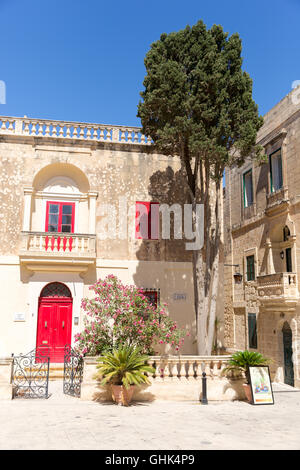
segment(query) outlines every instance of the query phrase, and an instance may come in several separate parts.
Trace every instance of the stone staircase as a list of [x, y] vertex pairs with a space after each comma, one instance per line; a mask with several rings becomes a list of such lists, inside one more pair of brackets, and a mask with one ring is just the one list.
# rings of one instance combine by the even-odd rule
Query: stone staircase
[[[62, 363], [50, 363], [49, 368], [49, 381], [62, 380], [63, 380], [64, 374], [64, 364]], [[29, 368], [25, 367], [26, 378], [28, 379], [30, 375], [30, 371]], [[23, 375], [19, 372], [18, 370], [18, 377], [20, 380]], [[37, 375], [37, 370], [34, 370], [33, 373], [32, 377]], [[42, 372], [43, 376], [45, 373], [45, 369], [43, 369]]]
[[59, 363], [55, 364], [56, 363], [50, 363], [49, 370], [49, 381], [62, 380], [63, 380], [64, 372], [64, 365], [63, 363]]

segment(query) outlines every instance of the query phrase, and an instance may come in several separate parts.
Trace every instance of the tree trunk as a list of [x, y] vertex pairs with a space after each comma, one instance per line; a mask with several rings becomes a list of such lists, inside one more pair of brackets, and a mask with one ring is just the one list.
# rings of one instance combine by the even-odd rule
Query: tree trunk
[[219, 281], [219, 259], [222, 216], [220, 212], [220, 202], [221, 192], [220, 183], [209, 182], [206, 186], [204, 197], [204, 246], [201, 251], [193, 251], [193, 272], [194, 280], [195, 302], [197, 333], [197, 346], [199, 355], [210, 355], [212, 351], [214, 334], [217, 305]]

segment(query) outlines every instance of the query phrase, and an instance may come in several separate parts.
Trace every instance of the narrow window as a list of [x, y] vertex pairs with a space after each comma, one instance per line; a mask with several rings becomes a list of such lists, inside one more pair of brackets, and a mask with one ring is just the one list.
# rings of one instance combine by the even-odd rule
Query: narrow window
[[282, 171], [282, 166], [281, 149], [277, 150], [277, 151], [270, 155], [270, 174], [271, 192], [274, 192], [282, 188], [283, 184]]
[[286, 225], [283, 230], [283, 241], [287, 241], [289, 240], [290, 232], [289, 228]]
[[288, 248], [284, 251], [286, 251], [286, 272], [292, 272], [292, 255], [291, 248]]
[[252, 170], [250, 170], [243, 174], [243, 182], [244, 202], [244, 208], [248, 207], [253, 204], [253, 187], [252, 174]]
[[248, 336], [249, 348], [256, 349], [257, 349], [257, 329], [256, 314], [252, 313], [249, 313], [248, 316]]
[[252, 256], [247, 256], [246, 260], [247, 264], [247, 281], [251, 281], [255, 280], [255, 270], [254, 259], [254, 255], [250, 255]]
[[159, 207], [159, 203], [153, 202], [136, 201], [136, 210], [135, 237], [136, 239], [157, 240], [158, 238]]
[[57, 202], [47, 201], [46, 210], [46, 216], [45, 231], [47, 232], [70, 233], [74, 233], [74, 212], [75, 203]]

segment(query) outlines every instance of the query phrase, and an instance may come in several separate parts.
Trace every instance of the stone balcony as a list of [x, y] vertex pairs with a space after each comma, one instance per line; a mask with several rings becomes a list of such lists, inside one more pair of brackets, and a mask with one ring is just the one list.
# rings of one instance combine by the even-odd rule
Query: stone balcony
[[271, 216], [275, 214], [286, 210], [289, 205], [289, 199], [288, 188], [284, 187], [274, 192], [267, 195], [267, 204], [266, 209], [265, 211], [267, 216]]
[[298, 302], [299, 296], [297, 274], [285, 272], [286, 273], [277, 273], [260, 276], [257, 277], [258, 298], [262, 307], [266, 310], [271, 311], [294, 311]]
[[64, 271], [79, 272], [86, 272], [90, 265], [94, 265], [96, 260], [96, 235], [84, 234], [54, 233], [36, 232], [22, 232], [22, 237], [21, 246], [19, 254], [20, 259], [20, 263], [30, 271], [48, 271], [60, 269]]
[[151, 138], [143, 135], [139, 127], [115, 126], [91, 123], [72, 122], [41, 119], [37, 119], [0, 116], [0, 135], [31, 137], [31, 138], [64, 139], [69, 141], [84, 142], [91, 145], [98, 142], [138, 145], [151, 145]]

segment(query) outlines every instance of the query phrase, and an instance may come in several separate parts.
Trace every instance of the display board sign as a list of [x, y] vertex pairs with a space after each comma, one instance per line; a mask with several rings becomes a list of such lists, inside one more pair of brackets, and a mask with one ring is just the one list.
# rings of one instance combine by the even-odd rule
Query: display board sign
[[271, 382], [269, 368], [268, 366], [249, 366], [250, 385], [252, 394], [252, 400], [254, 405], [270, 404], [274, 404], [274, 400]]

